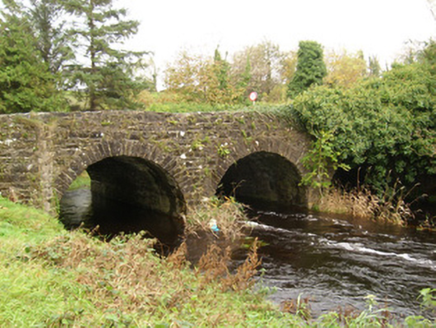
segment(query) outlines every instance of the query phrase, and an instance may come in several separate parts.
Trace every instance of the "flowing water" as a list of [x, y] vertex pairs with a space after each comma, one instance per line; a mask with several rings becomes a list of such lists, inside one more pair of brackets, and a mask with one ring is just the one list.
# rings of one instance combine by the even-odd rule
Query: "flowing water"
[[[424, 288], [436, 288], [436, 233], [415, 231], [415, 230], [333, 215], [299, 213], [283, 214], [271, 212], [257, 212], [254, 221], [250, 224], [252, 237], [257, 237], [266, 244], [258, 250], [262, 260], [263, 276], [259, 279], [262, 284], [277, 290], [270, 297], [273, 301], [279, 303], [299, 297], [309, 298], [313, 315], [317, 315], [341, 308], [354, 308], [359, 311], [365, 309], [365, 297], [370, 294], [376, 296], [381, 305], [387, 305], [395, 315], [402, 316], [420, 314], [419, 291]], [[68, 193], [61, 203], [62, 222], [69, 228], [77, 227], [85, 220], [91, 203], [89, 191], [77, 191]], [[234, 258], [235, 264], [245, 260], [246, 251], [240, 251]]]
[[390, 225], [371, 222], [333, 215], [309, 214], [282, 214], [270, 212], [260, 212], [258, 220], [253, 226], [252, 235], [267, 243], [259, 252], [265, 272], [261, 279], [266, 286], [275, 287], [276, 291], [270, 298], [277, 303], [299, 297], [309, 298], [312, 311], [317, 315], [341, 308], [365, 309], [365, 296], [374, 295], [382, 306], [386, 305], [398, 316], [420, 314], [420, 301], [416, 299], [421, 289], [436, 286], [436, 233], [422, 232]]

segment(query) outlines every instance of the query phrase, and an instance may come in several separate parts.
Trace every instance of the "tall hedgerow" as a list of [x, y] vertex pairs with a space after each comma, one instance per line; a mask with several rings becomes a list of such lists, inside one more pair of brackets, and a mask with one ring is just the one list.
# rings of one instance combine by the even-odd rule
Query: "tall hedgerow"
[[300, 95], [294, 102], [294, 109], [309, 132], [316, 137], [320, 135], [329, 135], [328, 139], [320, 148], [317, 154], [326, 154], [324, 164], [331, 161], [347, 165], [351, 168], [361, 167], [369, 169], [365, 180], [377, 190], [399, 180], [405, 184], [413, 184], [420, 174], [436, 174], [436, 78], [427, 63], [414, 63], [407, 65], [396, 64], [380, 78], [369, 79], [349, 89], [321, 87], [314, 88]]

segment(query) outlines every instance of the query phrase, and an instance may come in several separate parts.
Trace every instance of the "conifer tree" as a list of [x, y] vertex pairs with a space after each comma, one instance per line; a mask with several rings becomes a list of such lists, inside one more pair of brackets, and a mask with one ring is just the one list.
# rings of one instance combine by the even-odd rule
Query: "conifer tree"
[[288, 86], [288, 96], [292, 98], [306, 90], [312, 85], [321, 85], [325, 76], [327, 75], [327, 70], [323, 58], [323, 50], [321, 45], [314, 41], [300, 41], [299, 46], [296, 72]]
[[245, 67], [245, 70], [239, 75], [238, 80], [237, 87], [241, 90], [240, 93], [239, 100], [238, 98], [239, 103], [243, 103], [248, 101], [248, 95], [250, 91], [251, 90], [247, 90], [248, 87], [252, 76], [251, 73], [252, 67], [251, 69], [251, 64], [249, 56], [247, 55]]
[[11, 1], [6, 4], [6, 8], [2, 13], [2, 19], [0, 19], [0, 113], [13, 113], [35, 111], [53, 111], [63, 109], [63, 103], [60, 94], [56, 88], [56, 80], [41, 56], [31, 24], [25, 14], [15, 2]]
[[30, 4], [27, 14], [29, 19], [32, 23], [36, 38], [37, 46], [45, 63], [49, 65], [50, 71], [54, 74], [60, 73], [68, 61], [74, 59], [73, 43], [74, 37], [70, 32], [66, 25], [65, 14], [64, 8], [58, 0], [30, 0]]
[[219, 51], [218, 46], [216, 50], [215, 48], [214, 58], [214, 62], [216, 73], [217, 78], [219, 82], [219, 89], [223, 90], [227, 89], [229, 80], [229, 72], [230, 66], [228, 62], [224, 59], [222, 59], [222, 57]]
[[379, 62], [376, 56], [371, 56], [373, 57], [369, 57], [368, 66], [368, 71], [369, 76], [374, 77], [380, 77], [381, 75], [381, 67]]
[[140, 105], [133, 100], [132, 96], [139, 92], [145, 85], [139, 80], [134, 78], [135, 68], [144, 67], [141, 60], [146, 52], [135, 52], [116, 49], [116, 45], [122, 44], [126, 40], [138, 32], [139, 21], [123, 20], [127, 13], [126, 9], [115, 9], [112, 5], [113, 0], [62, 0], [65, 9], [78, 20], [79, 24], [73, 29], [83, 50], [83, 55], [87, 62], [86, 66], [80, 63], [70, 66], [72, 72], [71, 87], [81, 88], [85, 87], [85, 92], [80, 93], [86, 96], [89, 110], [134, 108]]

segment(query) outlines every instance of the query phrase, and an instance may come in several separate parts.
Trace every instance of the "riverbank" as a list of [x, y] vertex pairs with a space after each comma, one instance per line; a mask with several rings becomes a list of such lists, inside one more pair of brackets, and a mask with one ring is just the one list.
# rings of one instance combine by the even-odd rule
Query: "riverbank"
[[[21, 327], [44, 326], [91, 327], [95, 326], [110, 327], [263, 327], [277, 327], [312, 326], [317, 327], [354, 326], [369, 326], [388, 321], [386, 314], [377, 310], [372, 302], [367, 311], [346, 318], [345, 313], [329, 313], [315, 320], [309, 319], [307, 302], [296, 300], [285, 304], [285, 312], [265, 299], [267, 291], [254, 282], [258, 261], [255, 242], [246, 261], [236, 270], [229, 271], [227, 264], [230, 253], [212, 243], [208, 251], [193, 268], [187, 261], [184, 246], [168, 257], [162, 258], [154, 251], [153, 240], [145, 240], [138, 236], [120, 236], [106, 243], [81, 231], [66, 232], [57, 220], [38, 210], [11, 202], [0, 198], [0, 260], [3, 265], [0, 272], [0, 326], [17, 326]], [[210, 217], [216, 218], [221, 233], [226, 234], [229, 240], [236, 239], [241, 215], [237, 205], [232, 203], [210, 205], [194, 214], [187, 222], [192, 227], [209, 229]], [[410, 317], [403, 322], [394, 326], [412, 326], [419, 321], [422, 327], [431, 327], [433, 323], [417, 317]], [[197, 229], [187, 230], [194, 234]]]
[[413, 200], [409, 204], [402, 195], [395, 192], [390, 193], [386, 192], [382, 197], [377, 196], [365, 187], [358, 187], [351, 190], [345, 190], [339, 187], [335, 187], [325, 191], [320, 199], [319, 204], [316, 204], [314, 210], [323, 213], [327, 213], [342, 214], [374, 221], [385, 222], [401, 226], [410, 226], [434, 231], [436, 223], [436, 216], [424, 211], [418, 207], [412, 208]]

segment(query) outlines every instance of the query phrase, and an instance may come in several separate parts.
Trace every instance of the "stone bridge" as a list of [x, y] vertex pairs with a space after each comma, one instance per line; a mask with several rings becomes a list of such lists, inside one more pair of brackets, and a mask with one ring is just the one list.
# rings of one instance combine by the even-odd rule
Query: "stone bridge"
[[60, 200], [73, 181], [85, 170], [90, 174], [93, 198], [116, 199], [131, 205], [145, 207], [170, 215], [184, 213], [186, 208], [202, 199], [216, 194], [233, 195], [238, 199], [250, 203], [306, 206], [313, 200], [312, 193], [299, 185], [304, 170], [301, 160], [307, 152], [310, 141], [307, 135], [276, 116], [255, 111], [177, 114], [129, 111], [105, 111], [101, 112], [39, 113], [0, 115], [0, 191], [2, 195], [35, 205], [53, 213]]

